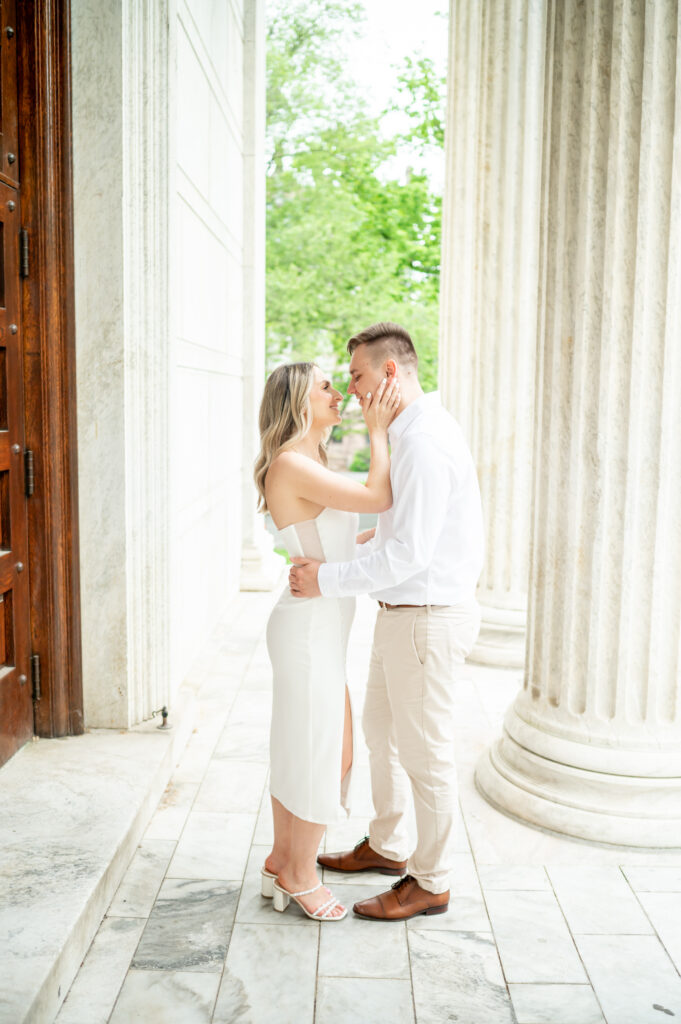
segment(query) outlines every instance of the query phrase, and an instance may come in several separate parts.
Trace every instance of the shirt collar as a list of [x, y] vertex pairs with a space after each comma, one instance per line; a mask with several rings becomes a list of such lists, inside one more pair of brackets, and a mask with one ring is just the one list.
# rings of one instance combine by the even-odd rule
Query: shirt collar
[[439, 391], [432, 391], [424, 394], [412, 402], [393, 420], [388, 429], [389, 440], [392, 446], [399, 439], [416, 419], [426, 411], [441, 404]]

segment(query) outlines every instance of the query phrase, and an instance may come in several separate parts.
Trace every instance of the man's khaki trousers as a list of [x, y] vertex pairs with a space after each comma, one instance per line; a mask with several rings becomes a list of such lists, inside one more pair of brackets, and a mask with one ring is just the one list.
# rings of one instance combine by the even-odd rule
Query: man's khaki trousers
[[406, 869], [426, 891], [441, 893], [448, 889], [458, 810], [457, 782], [454, 755], [454, 690], [463, 664], [478, 635], [481, 615], [476, 601], [460, 605], [378, 609], [363, 716], [363, 726], [370, 757], [373, 802], [376, 814], [369, 828], [370, 847], [378, 853], [394, 860], [405, 860], [410, 852], [405, 820], [410, 783], [413, 796], [418, 839]]

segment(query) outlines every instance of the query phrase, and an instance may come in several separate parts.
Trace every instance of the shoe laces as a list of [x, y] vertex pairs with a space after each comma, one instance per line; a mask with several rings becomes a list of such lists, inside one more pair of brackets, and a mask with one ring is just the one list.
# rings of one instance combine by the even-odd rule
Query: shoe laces
[[414, 881], [414, 878], [409, 873], [401, 878], [396, 882], [392, 884], [391, 888], [396, 890], [398, 889], [407, 883]]

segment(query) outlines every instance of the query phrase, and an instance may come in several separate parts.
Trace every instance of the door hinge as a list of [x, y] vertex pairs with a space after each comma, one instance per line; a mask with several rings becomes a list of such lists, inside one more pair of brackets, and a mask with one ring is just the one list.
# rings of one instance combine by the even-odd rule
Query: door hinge
[[33, 695], [33, 699], [37, 701], [41, 700], [41, 684], [40, 661], [40, 657], [37, 653], [31, 656], [31, 674]]
[[34, 456], [32, 450], [27, 449], [24, 454], [25, 462], [25, 492], [27, 498], [33, 495], [35, 487], [34, 460]]
[[20, 231], [20, 276], [26, 279], [29, 275], [29, 242], [27, 229], [23, 228]]

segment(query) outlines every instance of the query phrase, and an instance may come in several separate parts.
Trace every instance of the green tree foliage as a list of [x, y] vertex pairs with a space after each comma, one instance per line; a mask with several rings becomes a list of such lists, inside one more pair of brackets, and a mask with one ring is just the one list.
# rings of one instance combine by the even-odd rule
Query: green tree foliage
[[428, 59], [407, 60], [398, 80], [400, 97], [393, 109], [401, 110], [408, 129], [387, 139], [381, 132], [380, 120], [369, 116], [364, 100], [347, 74], [344, 58], [363, 16], [360, 4], [331, 0], [276, 0], [269, 10], [267, 102], [268, 146], [267, 205], [267, 331], [268, 363], [333, 356], [341, 374], [347, 364], [346, 339], [373, 321], [389, 319], [402, 323], [410, 330], [419, 350], [421, 379], [428, 390], [437, 386], [438, 298], [441, 220], [441, 202], [423, 169], [391, 174], [391, 158], [406, 151], [417, 156], [430, 147], [443, 148], [444, 82]]

